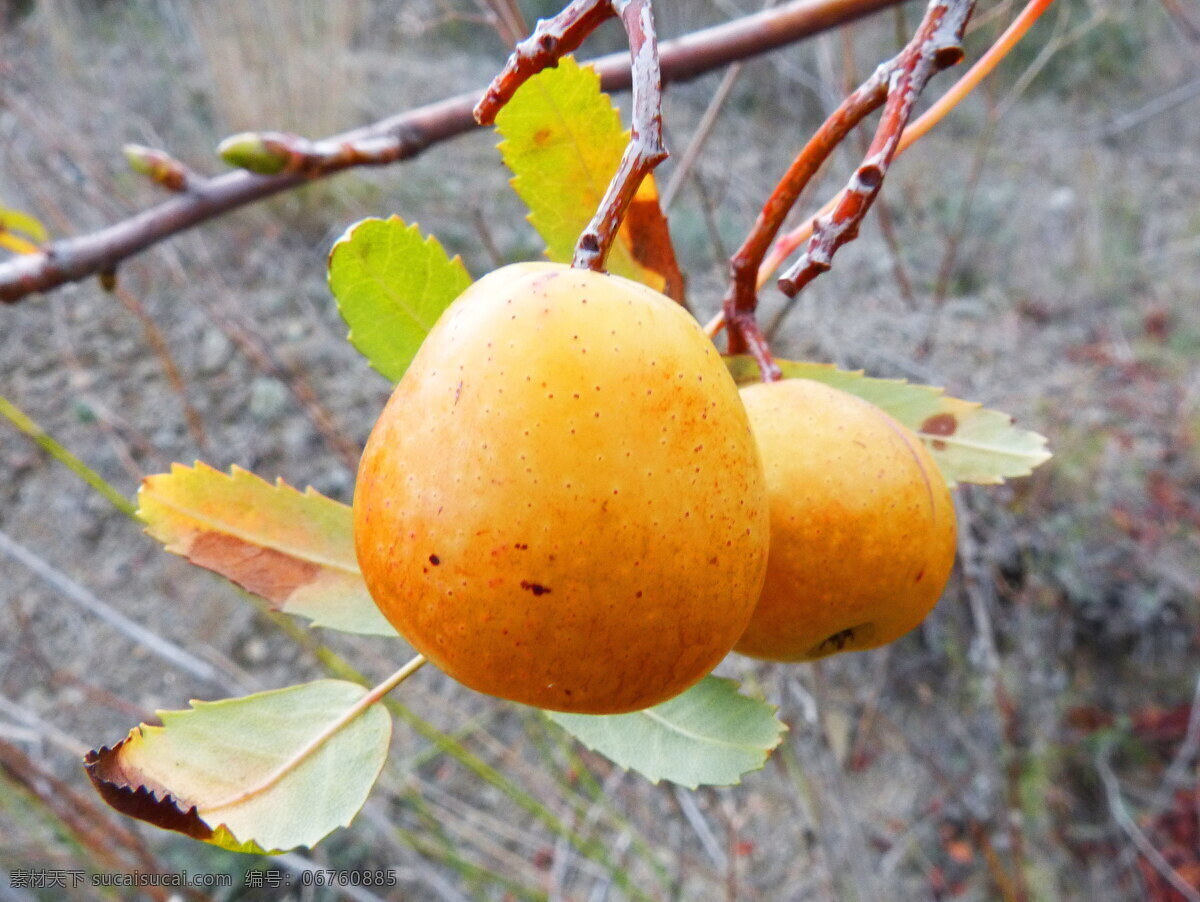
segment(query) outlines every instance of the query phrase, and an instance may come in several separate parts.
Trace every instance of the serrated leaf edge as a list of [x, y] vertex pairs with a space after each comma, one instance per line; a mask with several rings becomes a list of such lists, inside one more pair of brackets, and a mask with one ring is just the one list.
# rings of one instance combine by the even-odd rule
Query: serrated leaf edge
[[[328, 568], [352, 575], [361, 575], [360, 568], [308, 554], [300, 555], [279, 544], [272, 544], [262, 540], [260, 536], [230, 527], [224, 522], [198, 513], [187, 507], [154, 494], [155, 502], [226, 535], [233, 536], [253, 545], [273, 550], [291, 557], [296, 557]], [[342, 504], [317, 491], [310, 485], [302, 492], [278, 477], [274, 485], [251, 471], [232, 464], [228, 474], [197, 459], [192, 467], [179, 463], [173, 463], [169, 474], [153, 474], [144, 478], [138, 492], [139, 500], [145, 492], [153, 494], [155, 490], [147, 484], [153, 479], [173, 478], [181, 471], [191, 474], [204, 473], [207, 479], [215, 476], [231, 483], [240, 476], [248, 477], [264, 485], [271, 491], [289, 491], [306, 498], [318, 498], [334, 504]], [[176, 543], [164, 543], [164, 548], [171, 553], [186, 557], [186, 552]], [[145, 532], [157, 540], [161, 541], [154, 531], [154, 524], [147, 523]], [[145, 522], [139, 502], [138, 516]]]

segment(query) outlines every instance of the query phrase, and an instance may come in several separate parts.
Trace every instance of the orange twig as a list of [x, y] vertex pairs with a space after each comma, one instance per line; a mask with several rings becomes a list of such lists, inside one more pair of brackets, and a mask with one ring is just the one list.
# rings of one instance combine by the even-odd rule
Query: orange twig
[[883, 118], [866, 158], [838, 203], [821, 221], [800, 268], [790, 275], [790, 284], [796, 290], [821, 271], [828, 270], [834, 251], [857, 234], [858, 225], [878, 192], [916, 100], [931, 76], [962, 59], [961, 37], [974, 6], [974, 0], [931, 0], [916, 34], [898, 56], [878, 67], [871, 77], [841, 104], [800, 152], [769, 199], [744, 243], [730, 262], [731, 285], [722, 305], [731, 353], [750, 353], [756, 360], [766, 382], [781, 378], [757, 323], [757, 276], [767, 249], [799, 195], [822, 164], [853, 127], [875, 109], [886, 103]]
[[925, 18], [913, 39], [897, 58], [896, 64], [888, 73], [887, 101], [878, 129], [865, 157], [832, 210], [813, 223], [813, 235], [803, 256], [779, 281], [780, 288], [789, 296], [794, 296], [812, 279], [831, 268], [833, 256], [840, 247], [857, 237], [861, 222], [877, 197], [918, 98], [931, 78], [940, 71], [958, 63], [963, 57], [962, 36], [974, 6], [974, 0], [935, 0], [928, 8]]
[[643, 179], [668, 156], [662, 138], [662, 98], [660, 64], [650, 0], [574, 0], [553, 19], [539, 21], [532, 35], [519, 44], [474, 110], [475, 119], [482, 124], [491, 124], [500, 110], [524, 82], [579, 47], [583, 40], [599, 25], [616, 14], [621, 20], [629, 39], [633, 90], [632, 134], [618, 168], [591, 222], [580, 236], [572, 263], [574, 267], [602, 271], [621, 222]]
[[[1031, 0], [991, 48], [956, 82], [954, 86], [904, 131], [895, 155], [899, 156], [934, 127], [984, 80], [1011, 51], [1055, 0]], [[828, 214], [841, 199], [840, 194], [829, 201], [818, 213], [796, 229], [779, 239], [766, 257], [758, 273], [758, 286], [762, 287], [787, 257], [812, 236], [812, 226], [815, 221]]]

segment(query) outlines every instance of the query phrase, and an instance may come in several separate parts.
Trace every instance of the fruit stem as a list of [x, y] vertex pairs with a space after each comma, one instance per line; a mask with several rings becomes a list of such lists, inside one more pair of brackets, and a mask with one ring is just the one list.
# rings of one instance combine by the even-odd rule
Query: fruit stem
[[479, 124], [491, 124], [498, 113], [524, 82], [576, 49], [593, 30], [612, 16], [620, 17], [630, 44], [633, 96], [632, 135], [594, 217], [579, 238], [572, 263], [575, 268], [601, 271], [626, 213], [645, 177], [668, 156], [662, 138], [662, 93], [658, 46], [650, 0], [572, 0], [557, 16], [539, 21], [530, 37], [519, 43], [473, 112]]
[[214, 811], [236, 806], [268, 791], [315, 753], [323, 744], [384, 697], [427, 663], [427, 659], [418, 653], [402, 667], [363, 696], [291, 757], [257, 784], [232, 796], [198, 810], [198, 814], [207, 821], [207, 815]]
[[657, 42], [650, 0], [612, 0], [628, 36], [632, 63], [633, 94], [631, 139], [595, 215], [579, 239], [572, 264], [576, 268], [603, 271], [607, 257], [626, 213], [644, 179], [668, 156], [663, 140], [661, 77]]

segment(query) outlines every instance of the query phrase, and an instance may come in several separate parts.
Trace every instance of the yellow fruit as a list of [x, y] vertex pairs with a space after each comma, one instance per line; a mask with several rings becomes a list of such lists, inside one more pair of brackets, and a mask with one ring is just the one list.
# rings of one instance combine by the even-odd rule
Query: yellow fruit
[[687, 313], [661, 294], [622, 278], [550, 264], [526, 263], [505, 267], [480, 280], [451, 305], [430, 333], [378, 420], [362, 456], [354, 500], [356, 550], [368, 588], [384, 615], [411, 644], [445, 672], [478, 691], [549, 709], [587, 713], [622, 713], [662, 702], [699, 680], [728, 653], [750, 619], [765, 570], [769, 530], [762, 464], [737, 390], [711, 343]]
[[766, 581], [755, 614], [735, 650], [754, 657], [784, 661], [811, 660], [841, 651], [869, 649], [891, 642], [917, 626], [934, 607], [949, 578], [956, 553], [955, 514], [949, 490], [928, 450], [917, 436], [874, 405], [846, 393], [809, 380], [791, 379], [742, 388], [742, 396], [764, 461], [770, 498], [771, 542]]

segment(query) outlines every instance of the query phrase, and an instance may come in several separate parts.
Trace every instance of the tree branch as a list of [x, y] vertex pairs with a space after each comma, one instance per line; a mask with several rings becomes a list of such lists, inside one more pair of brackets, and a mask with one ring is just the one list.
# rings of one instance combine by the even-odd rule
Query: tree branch
[[479, 124], [491, 124], [523, 83], [545, 69], [556, 66], [562, 57], [578, 48], [592, 31], [612, 16], [619, 16], [629, 39], [633, 95], [632, 136], [593, 218], [579, 238], [571, 266], [601, 272], [625, 214], [644, 178], [667, 157], [662, 135], [662, 85], [658, 47], [650, 0], [573, 0], [554, 18], [539, 21], [531, 36], [518, 44], [498, 76], [492, 82], [473, 112]]
[[897, 58], [889, 74], [887, 100], [879, 126], [862, 163], [856, 170], [835, 207], [814, 223], [814, 233], [804, 254], [779, 280], [779, 287], [789, 297], [794, 296], [812, 279], [831, 268], [833, 256], [841, 246], [857, 237], [861, 222], [877, 197], [919, 96], [935, 74], [961, 61], [964, 55], [961, 44], [966, 25], [976, 0], [932, 0], [922, 24], [913, 39]]
[[766, 253], [793, 204], [827, 158], [850, 131], [874, 110], [885, 104], [882, 120], [865, 158], [833, 209], [818, 220], [806, 254], [779, 283], [784, 292], [793, 295], [818, 274], [829, 269], [836, 249], [857, 236], [859, 225], [878, 193], [917, 99], [932, 75], [962, 60], [961, 37], [974, 6], [974, 0], [931, 0], [915, 36], [897, 56], [882, 65], [833, 112], [795, 159], [762, 209], [745, 242], [730, 261], [730, 287], [722, 305], [731, 353], [752, 353], [766, 381], [781, 378], [757, 322], [757, 276]]
[[[0, 301], [10, 303], [98, 273], [114, 271], [118, 264], [165, 239], [235, 209], [356, 165], [379, 164], [411, 158], [433, 145], [465, 133], [476, 125], [471, 112], [480, 90], [460, 94], [315, 143], [316, 148], [370, 147], [374, 158], [365, 162], [352, 153], [333, 153], [329, 162], [297, 172], [266, 176], [239, 171], [204, 180], [191, 179], [186, 190], [157, 205], [96, 232], [54, 242], [41, 253], [22, 256], [0, 263]], [[901, 0], [795, 0], [779, 7], [681, 37], [659, 48], [663, 83], [685, 81], [737, 60], [756, 56], [898, 4]], [[605, 91], [627, 90], [632, 83], [629, 55], [621, 53], [594, 60]], [[382, 144], [388, 142], [391, 151], [382, 153]]]
[[579, 238], [572, 265], [578, 268], [602, 270], [621, 223], [643, 180], [668, 156], [662, 133], [662, 83], [657, 42], [649, 0], [615, 0], [614, 4], [629, 37], [633, 84], [631, 137], [615, 173], [594, 217]]

